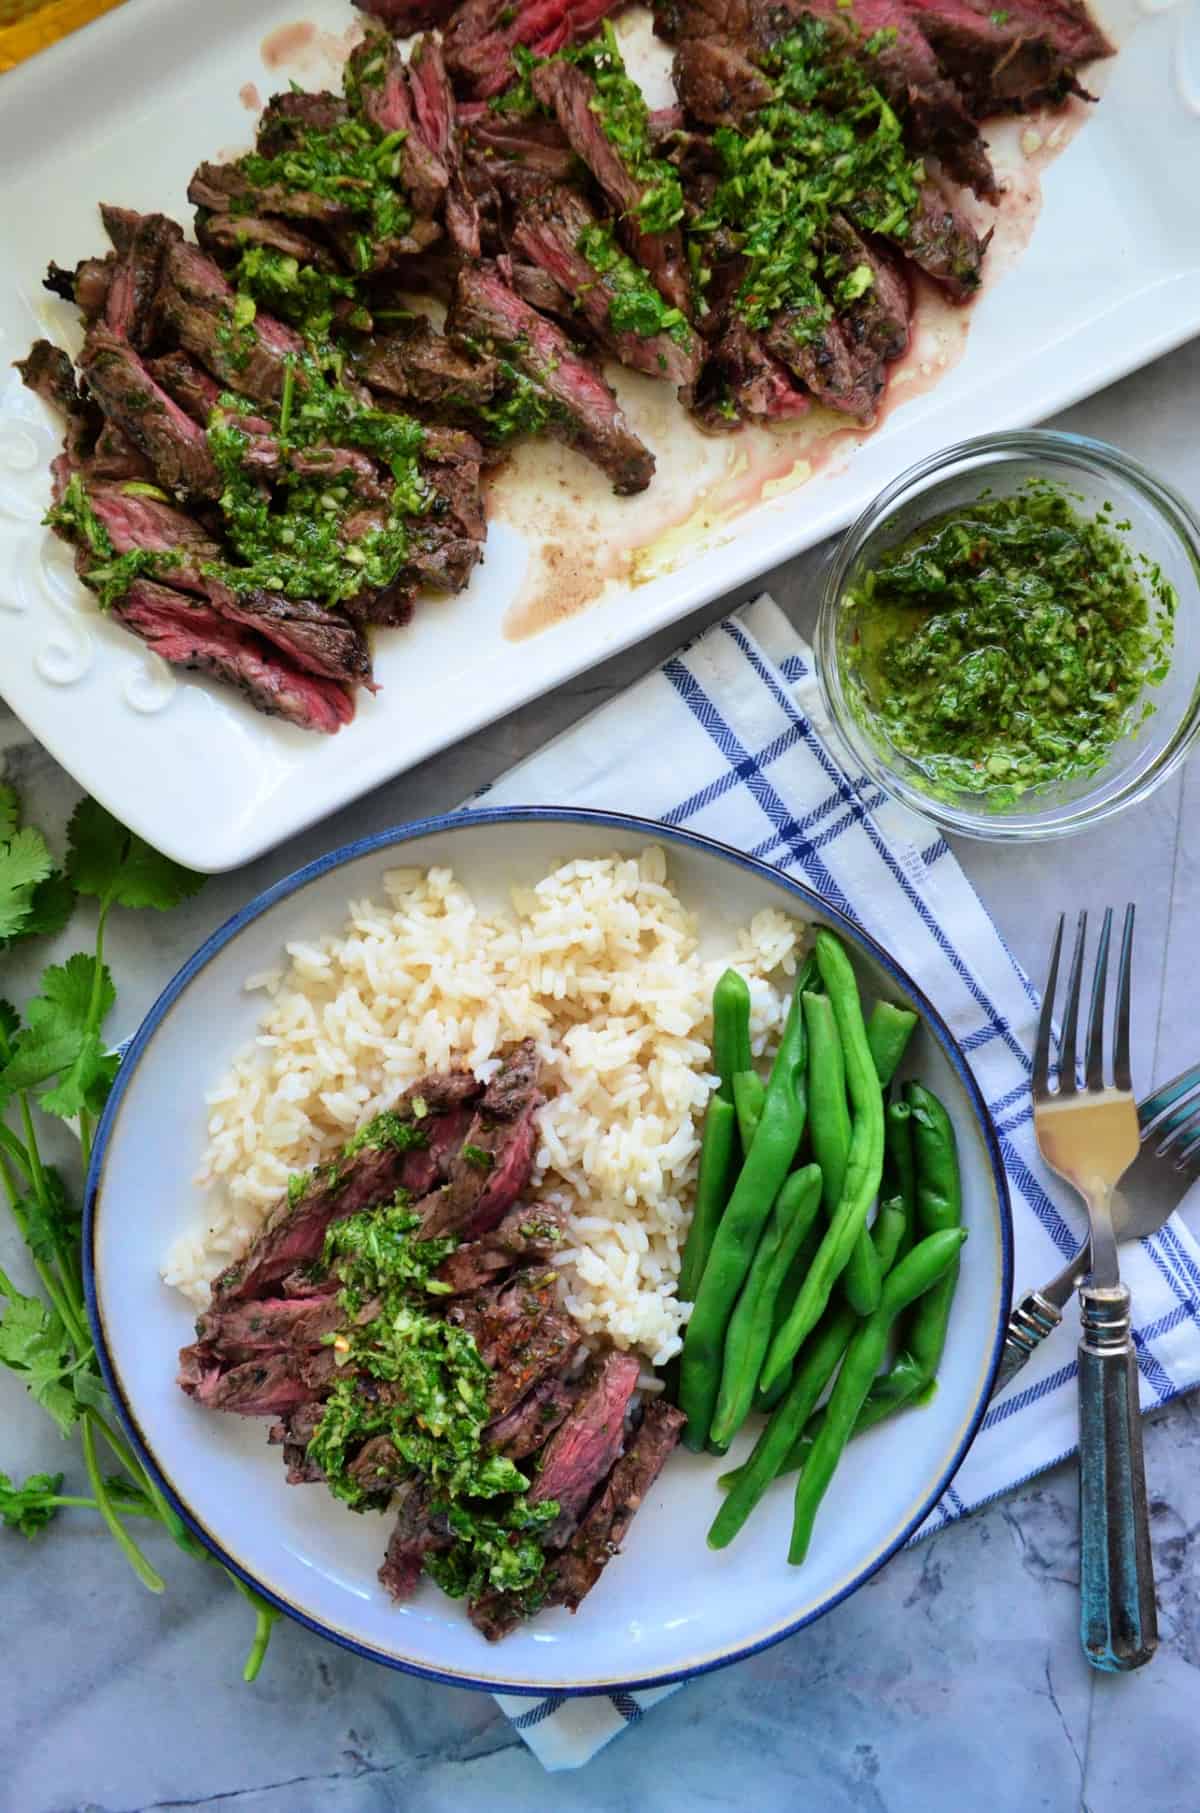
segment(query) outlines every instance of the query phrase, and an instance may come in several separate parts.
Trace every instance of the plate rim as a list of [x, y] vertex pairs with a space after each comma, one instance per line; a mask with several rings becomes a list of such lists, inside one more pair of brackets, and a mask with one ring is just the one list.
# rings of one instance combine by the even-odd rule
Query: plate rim
[[[994, 1120], [964, 1052], [938, 1009], [900, 963], [863, 928], [811, 888], [780, 869], [719, 840], [646, 817], [597, 807], [518, 806], [466, 808], [401, 824], [336, 847], [264, 889], [217, 927], [181, 966], [159, 994], [128, 1044], [97, 1131], [85, 1183], [82, 1248], [86, 1308], [101, 1374], [122, 1427], [140, 1461], [178, 1517], [215, 1560], [280, 1613], [353, 1654], [410, 1675], [463, 1689], [528, 1697], [589, 1697], [655, 1688], [698, 1677], [764, 1651], [810, 1625], [860, 1589], [909, 1541], [949, 1487], [971, 1448], [988, 1407], [1003, 1348], [1012, 1293], [1014, 1235], [1010, 1193]], [[978, 1399], [966, 1419], [952, 1457], [915, 1512], [847, 1582], [795, 1620], [720, 1653], [644, 1676], [567, 1685], [478, 1678], [387, 1652], [335, 1628], [263, 1584], [224, 1547], [181, 1497], [156, 1459], [110, 1357], [97, 1280], [96, 1249], [105, 1160], [126, 1090], [160, 1025], [191, 983], [241, 932], [281, 902], [339, 867], [427, 836], [481, 824], [550, 823], [601, 827], [695, 850], [783, 887], [800, 901], [814, 904], [849, 942], [880, 965], [914, 1001], [962, 1085], [984, 1141], [997, 1198], [1001, 1253], [999, 1307], [991, 1354]]]

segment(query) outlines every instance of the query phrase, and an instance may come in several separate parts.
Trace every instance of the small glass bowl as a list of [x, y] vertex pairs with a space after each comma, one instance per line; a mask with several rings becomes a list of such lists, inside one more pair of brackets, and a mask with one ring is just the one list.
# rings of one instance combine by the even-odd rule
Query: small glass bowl
[[[1130, 457], [1107, 444], [1067, 433], [1028, 431], [983, 436], [953, 446], [904, 472], [862, 513], [834, 552], [816, 625], [819, 674], [828, 713], [856, 759], [878, 785], [949, 832], [997, 841], [1053, 838], [1093, 826], [1145, 797], [1181, 765], [1200, 731], [1200, 521], [1181, 497]], [[851, 623], [844, 601], [883, 554], [931, 519], [977, 498], [986, 487], [994, 495], [1010, 495], [1032, 478], [1059, 484], [1087, 517], [1110, 501], [1114, 520], [1128, 519], [1132, 529], [1122, 538], [1132, 553], [1157, 564], [1177, 595], [1172, 660], [1165, 680], [1142, 693], [1155, 707], [1146, 720], [1114, 745], [1102, 769], [1029, 791], [1011, 805], [991, 805], [983, 793], [955, 793], [933, 785], [921, 765], [897, 749], [872, 719], [870, 702], [846, 658]], [[1147, 601], [1155, 614], [1163, 607], [1147, 587]]]

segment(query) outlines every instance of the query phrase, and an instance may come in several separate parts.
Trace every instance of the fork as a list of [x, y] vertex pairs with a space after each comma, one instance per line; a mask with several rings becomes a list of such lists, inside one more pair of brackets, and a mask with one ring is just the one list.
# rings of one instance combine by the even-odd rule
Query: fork
[[1038, 1027], [1032, 1082], [1035, 1129], [1043, 1158], [1084, 1197], [1091, 1226], [1091, 1273], [1079, 1289], [1082, 1335], [1078, 1352], [1080, 1442], [1081, 1638], [1087, 1660], [1102, 1671], [1127, 1671], [1146, 1664], [1157, 1646], [1157, 1623], [1129, 1289], [1121, 1284], [1111, 1208], [1114, 1189], [1139, 1152], [1139, 1131], [1129, 1054], [1133, 905], [1126, 908], [1118, 967], [1112, 1084], [1104, 1083], [1105, 998], [1113, 913], [1106, 909], [1096, 956], [1084, 1056], [1085, 1089], [1078, 1087], [1077, 1060], [1080, 997], [1087, 926], [1086, 911], [1079, 915], [1063, 1014], [1057, 1090], [1050, 1088], [1051, 1031], [1065, 920], [1059, 917]]
[[[1158, 1232], [1189, 1189], [1192, 1175], [1200, 1171], [1200, 1064], [1192, 1065], [1138, 1103], [1140, 1155], [1114, 1195], [1112, 1209], [1115, 1231], [1119, 1244], [1141, 1239]], [[1090, 1233], [1055, 1277], [1038, 1289], [1026, 1291], [1010, 1314], [1003, 1355], [992, 1390], [993, 1398], [1001, 1394], [1050, 1334], [1061, 1325], [1064, 1308], [1092, 1268]]]

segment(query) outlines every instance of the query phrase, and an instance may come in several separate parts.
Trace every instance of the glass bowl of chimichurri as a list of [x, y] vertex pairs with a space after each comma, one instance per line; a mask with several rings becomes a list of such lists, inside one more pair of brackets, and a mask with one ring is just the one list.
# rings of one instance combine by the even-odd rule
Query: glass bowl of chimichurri
[[952, 832], [993, 839], [1045, 838], [1083, 829], [1143, 798], [1181, 763], [1200, 730], [1200, 521], [1185, 500], [1118, 449], [1079, 436], [1033, 431], [978, 438], [926, 460], [897, 479], [851, 528], [832, 559], [818, 626], [818, 662], [828, 711], [856, 760], [879, 785]]

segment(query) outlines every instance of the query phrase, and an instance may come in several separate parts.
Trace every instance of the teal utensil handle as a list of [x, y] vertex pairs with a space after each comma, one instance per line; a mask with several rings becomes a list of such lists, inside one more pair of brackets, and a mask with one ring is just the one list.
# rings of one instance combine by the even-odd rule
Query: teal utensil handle
[[1159, 1641], [1149, 1528], [1135, 1354], [1132, 1338], [1129, 1291], [1123, 1286], [1085, 1287], [1080, 1290], [1082, 1337], [1078, 1354], [1080, 1429], [1081, 1640], [1086, 1657], [1095, 1668], [1113, 1673], [1134, 1670], [1150, 1660]]

